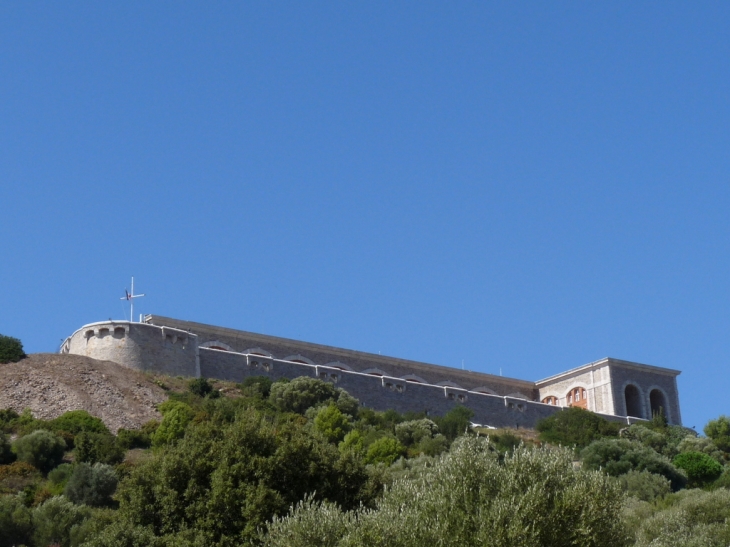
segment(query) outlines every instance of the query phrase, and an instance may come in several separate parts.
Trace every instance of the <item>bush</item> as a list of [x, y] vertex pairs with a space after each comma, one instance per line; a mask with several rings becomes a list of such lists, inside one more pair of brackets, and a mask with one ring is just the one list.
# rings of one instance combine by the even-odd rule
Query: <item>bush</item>
[[15, 460], [16, 457], [12, 450], [12, 447], [6, 435], [0, 431], [0, 465], [3, 465], [11, 463]]
[[71, 547], [71, 536], [75, 528], [90, 516], [90, 509], [77, 506], [63, 496], [57, 496], [46, 501], [33, 511], [33, 524], [34, 530], [33, 534], [35, 545], [43, 546], [57, 545], [61, 547]]
[[82, 463], [76, 466], [64, 489], [64, 495], [74, 503], [98, 507], [111, 505], [111, 497], [115, 492], [118, 480], [116, 474], [111, 466], [97, 463], [92, 466]]
[[540, 439], [545, 442], [567, 446], [582, 448], [594, 441], [606, 437], [616, 437], [621, 427], [619, 423], [611, 422], [589, 411], [576, 407], [570, 407], [537, 422], [536, 429], [540, 434]]
[[730, 491], [722, 489], [711, 492], [694, 489], [675, 494], [676, 499], [673, 505], [644, 520], [640, 525], [637, 535], [636, 547], [723, 547], [730, 544]]
[[338, 408], [333, 402], [329, 406], [321, 408], [314, 419], [314, 423], [315, 429], [319, 431], [329, 442], [341, 442], [352, 427], [348, 419]]
[[275, 382], [271, 387], [269, 398], [276, 408], [282, 411], [303, 414], [308, 409], [315, 406], [332, 401], [336, 401], [338, 397], [334, 387], [330, 384], [317, 379], [306, 377], [300, 377], [286, 383]]
[[61, 463], [66, 446], [65, 442], [58, 436], [48, 431], [42, 430], [37, 430], [16, 440], [12, 446], [19, 460], [26, 462], [32, 465], [43, 472], [46, 473]]
[[94, 463], [99, 462], [107, 464], [116, 464], [123, 461], [125, 453], [125, 449], [117, 440], [114, 436], [109, 433], [98, 433], [82, 432], [76, 436], [75, 443], [75, 456], [77, 462]]
[[151, 445], [151, 436], [145, 430], [134, 430], [120, 429], [117, 434], [117, 442], [120, 447], [127, 450], [137, 448], [149, 448]]
[[422, 547], [426, 545], [488, 545], [492, 547], [550, 547], [567, 546], [616, 547], [624, 544], [626, 539], [621, 520], [622, 494], [616, 482], [601, 473], [589, 472], [574, 468], [570, 451], [520, 448], [500, 462], [495, 452], [484, 438], [463, 437], [457, 441], [450, 452], [414, 478], [407, 480], [398, 480], [385, 492], [374, 510], [343, 512], [333, 505], [306, 500], [293, 509], [288, 517], [273, 520], [264, 543], [266, 547], [308, 547], [315, 545], [326, 547]]
[[602, 439], [593, 442], [581, 452], [583, 466], [591, 470], [603, 469], [607, 474], [617, 477], [632, 470], [641, 471], [646, 471], [664, 476], [671, 482], [672, 487], [675, 491], [683, 487], [687, 480], [686, 476], [672, 464], [669, 460], [652, 449], [638, 442], [624, 439]]
[[11, 432], [14, 428], [15, 424], [19, 417], [18, 413], [12, 409], [9, 408], [0, 410], [0, 431], [7, 432]]
[[723, 471], [722, 466], [709, 455], [699, 452], [685, 452], [678, 455], [674, 458], [673, 463], [677, 468], [684, 470], [688, 478], [688, 486], [695, 487], [703, 486], [719, 478]]
[[417, 420], [413, 420], [400, 423], [395, 426], [395, 435], [399, 442], [408, 447], [418, 443], [425, 439], [430, 439], [439, 433], [439, 429], [434, 421], [427, 419], [421, 419]]
[[717, 446], [723, 451], [730, 454], [730, 417], [722, 415], [717, 420], [710, 420], [704, 428], [705, 434], [714, 441]]
[[645, 471], [640, 471], [632, 470], [627, 473], [620, 476], [619, 481], [623, 489], [628, 495], [633, 497], [642, 501], [650, 502], [671, 492], [671, 482], [663, 476]]
[[0, 335], [0, 364], [12, 363], [17, 362], [26, 357], [26, 354], [24, 353], [22, 344], [19, 339], [8, 336]]
[[214, 390], [212, 385], [205, 377], [202, 377], [191, 380], [188, 384], [188, 390], [192, 393], [198, 396], [203, 397], [210, 395]]
[[61, 464], [54, 469], [48, 473], [48, 480], [54, 485], [61, 486], [65, 486], [65, 485], [72, 474], [74, 470], [74, 466], [71, 464], [65, 463]]
[[271, 387], [273, 382], [268, 378], [264, 376], [252, 376], [244, 379], [240, 386], [241, 389], [253, 392], [259, 394], [264, 398], [269, 398]]
[[371, 444], [368, 448], [365, 458], [365, 462], [369, 464], [382, 463], [390, 465], [397, 459], [406, 454], [406, 449], [394, 437], [382, 437]]
[[470, 430], [470, 425], [474, 412], [469, 408], [462, 406], [456, 406], [448, 412], [442, 417], [434, 419], [439, 429], [444, 436], [453, 441], [457, 436], [461, 435]]
[[152, 436], [152, 445], [156, 447], [167, 445], [172, 443], [184, 436], [186, 427], [191, 421], [194, 415], [193, 410], [187, 405], [183, 403], [169, 400], [160, 405], [160, 409], [163, 413], [163, 420]]
[[248, 545], [275, 515], [285, 513], [289, 507], [314, 491], [317, 499], [328, 499], [348, 509], [370, 501], [361, 495], [368, 478], [363, 463], [350, 452], [340, 453], [336, 447], [311, 433], [305, 421], [298, 417], [266, 415], [252, 409], [245, 409], [238, 413], [233, 424], [208, 422], [192, 423], [182, 439], [156, 454], [153, 459], [134, 468], [121, 484], [117, 495], [120, 501], [120, 516], [131, 526], [149, 527], [158, 535], [172, 536], [188, 531], [198, 539], [196, 545]]
[[50, 425], [53, 430], [58, 432], [65, 431], [75, 436], [82, 432], [105, 433], [110, 434], [108, 429], [101, 419], [93, 416], [84, 410], [76, 410], [67, 412], [58, 417], [50, 421]]
[[20, 497], [16, 496], [0, 496], [0, 547], [13, 547], [17, 545], [26, 545], [30, 544], [33, 527], [32, 522], [32, 513], [23, 503]]

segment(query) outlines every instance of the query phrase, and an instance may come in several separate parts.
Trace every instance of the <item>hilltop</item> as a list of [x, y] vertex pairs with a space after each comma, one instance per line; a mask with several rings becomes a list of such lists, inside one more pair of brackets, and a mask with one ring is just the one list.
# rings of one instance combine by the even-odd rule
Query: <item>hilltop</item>
[[11, 408], [20, 413], [28, 407], [36, 418], [51, 419], [71, 410], [85, 410], [103, 420], [107, 427], [114, 433], [120, 428], [135, 429], [150, 420], [162, 418], [154, 406], [168, 398], [165, 392], [156, 382], [153, 377], [141, 372], [125, 368], [111, 361], [103, 361], [79, 355], [40, 353], [31, 355], [17, 363], [0, 365], [0, 408]]

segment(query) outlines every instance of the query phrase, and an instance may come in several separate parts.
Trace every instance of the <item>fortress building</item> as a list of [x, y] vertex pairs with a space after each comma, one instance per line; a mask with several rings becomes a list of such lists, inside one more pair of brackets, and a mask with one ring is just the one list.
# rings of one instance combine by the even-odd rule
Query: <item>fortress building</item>
[[578, 406], [626, 423], [649, 418], [656, 412], [663, 411], [670, 424], [682, 425], [676, 379], [680, 371], [609, 358], [604, 358], [536, 382], [515, 379], [231, 329], [147, 314], [143, 322], [105, 321], [83, 326], [64, 341], [60, 351], [110, 361], [138, 370], [193, 377], [203, 377], [240, 382], [248, 376], [266, 376], [273, 379], [310, 376], [334, 383], [359, 399], [364, 406], [379, 410], [393, 409], [400, 412], [425, 412], [429, 415], [442, 415], [458, 404], [474, 410], [474, 422], [499, 427], [533, 427], [537, 421], [571, 406]]

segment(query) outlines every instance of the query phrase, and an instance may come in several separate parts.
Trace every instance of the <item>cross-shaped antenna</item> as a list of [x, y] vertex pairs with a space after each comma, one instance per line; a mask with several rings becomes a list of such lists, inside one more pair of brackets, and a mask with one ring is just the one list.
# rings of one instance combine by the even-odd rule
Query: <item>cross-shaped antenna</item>
[[134, 295], [134, 276], [131, 279], [131, 293], [125, 290], [125, 297], [120, 298], [120, 300], [128, 300], [130, 303], [130, 322], [133, 322], [134, 315], [133, 312], [133, 306], [134, 298], [143, 297], [146, 295], [142, 294]]

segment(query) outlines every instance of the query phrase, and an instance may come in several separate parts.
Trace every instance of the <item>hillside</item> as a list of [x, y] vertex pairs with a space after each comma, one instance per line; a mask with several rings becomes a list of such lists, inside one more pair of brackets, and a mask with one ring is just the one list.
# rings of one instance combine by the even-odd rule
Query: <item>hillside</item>
[[121, 428], [135, 429], [150, 420], [162, 418], [154, 406], [166, 399], [165, 391], [155, 384], [152, 377], [120, 366], [110, 361], [101, 361], [79, 355], [41, 354], [31, 355], [17, 363], [0, 365], [0, 408], [11, 408], [20, 413], [26, 408], [30, 409], [36, 418], [52, 419], [68, 411], [82, 409], [102, 419], [109, 429], [114, 432]]

